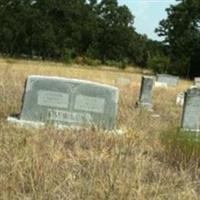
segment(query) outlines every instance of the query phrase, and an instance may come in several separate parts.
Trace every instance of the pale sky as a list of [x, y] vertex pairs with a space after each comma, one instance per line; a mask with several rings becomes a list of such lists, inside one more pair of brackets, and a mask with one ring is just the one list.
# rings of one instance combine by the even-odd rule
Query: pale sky
[[165, 9], [169, 7], [171, 3], [173, 5], [177, 4], [176, 0], [118, 0], [119, 5], [127, 5], [135, 17], [134, 23], [134, 27], [135, 27], [137, 32], [142, 34], [146, 34], [149, 38], [156, 40], [161, 40], [154, 31], [156, 27], [158, 27], [160, 19], [161, 20], [167, 17], [167, 15]]

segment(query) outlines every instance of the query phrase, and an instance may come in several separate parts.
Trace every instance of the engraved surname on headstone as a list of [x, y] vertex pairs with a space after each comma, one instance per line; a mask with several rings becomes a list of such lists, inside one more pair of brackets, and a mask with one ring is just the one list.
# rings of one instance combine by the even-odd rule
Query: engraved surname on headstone
[[139, 100], [138, 104], [145, 107], [150, 108], [152, 107], [152, 90], [154, 82], [154, 79], [151, 77], [144, 76], [142, 77], [141, 86]]
[[183, 129], [191, 131], [200, 131], [200, 88], [191, 88], [190, 90], [189, 88], [185, 94], [184, 104], [183, 109], [181, 126]]
[[60, 110], [52, 109], [48, 109], [49, 116], [48, 119], [51, 120], [64, 122], [75, 123], [81, 123], [79, 124], [86, 122], [86, 123], [90, 123], [92, 122], [92, 118], [90, 114], [88, 113], [69, 112]]
[[20, 121], [50, 123], [67, 126], [86, 125], [96, 125], [99, 127], [107, 129], [114, 129], [117, 112], [118, 94], [118, 88], [110, 86], [89, 81], [56, 77], [42, 76], [29, 76], [27, 79], [24, 93], [22, 103], [22, 107], [20, 117]]

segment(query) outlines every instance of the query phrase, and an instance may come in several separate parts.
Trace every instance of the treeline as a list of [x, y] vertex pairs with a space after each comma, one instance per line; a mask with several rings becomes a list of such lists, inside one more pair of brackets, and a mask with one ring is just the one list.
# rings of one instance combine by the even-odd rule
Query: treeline
[[74, 59], [80, 62], [86, 62], [93, 65], [102, 63], [121, 67], [125, 67], [128, 64], [134, 64], [143, 67], [147, 67], [158, 73], [168, 73], [191, 77], [200, 76], [200, 0], [177, 0], [177, 4], [169, 7], [167, 10], [168, 18], [161, 21], [159, 26], [156, 30], [159, 36], [166, 38], [163, 43], [150, 40], [144, 35], [139, 34], [135, 31], [134, 24], [134, 16], [126, 6], [120, 6], [116, 0], [0, 0], [0, 54], [8, 56], [26, 57], [31, 58], [35, 57], [43, 59], [50, 59], [68, 62]]
[[72, 59], [77, 58], [89, 58], [104, 63], [112, 64], [113, 63], [121, 63], [122, 67], [129, 63], [138, 65], [142, 67], [146, 66], [148, 62], [148, 57], [155, 54], [159, 51], [163, 51], [162, 45], [149, 40], [143, 35], [136, 33], [134, 26], [134, 17], [127, 7], [118, 5], [117, 0], [103, 0], [99, 1], [95, 0], [0, 0], [0, 53], [4, 55], [15, 56], [39, 57], [43, 59], [49, 59], [62, 60], [67, 62]]
[[167, 19], [161, 21], [159, 26], [156, 30], [157, 33], [165, 38], [164, 43], [168, 48], [169, 58], [167, 67], [166, 71], [171, 73], [178, 74], [192, 78], [195, 76], [200, 76], [200, 0], [177, 0], [177, 5], [171, 6], [166, 10], [168, 15]]

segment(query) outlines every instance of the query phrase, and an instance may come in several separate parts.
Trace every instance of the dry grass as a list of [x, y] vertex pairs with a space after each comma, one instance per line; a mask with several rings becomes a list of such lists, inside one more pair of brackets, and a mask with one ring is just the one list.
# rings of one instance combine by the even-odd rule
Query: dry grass
[[[140, 78], [141, 75], [131, 72], [125, 72], [117, 70], [94, 69], [75, 65], [71, 67], [55, 63], [0, 59], [0, 199], [48, 200], [63, 199], [71, 200], [84, 199], [90, 200], [105, 199], [128, 200], [137, 199], [141, 200], [145, 199], [163, 199], [178, 200], [199, 199], [200, 192], [199, 188], [200, 184], [199, 178], [200, 174], [199, 168], [184, 168], [176, 169], [169, 163], [158, 135], [163, 131], [171, 127], [178, 126], [180, 121], [181, 109], [175, 105], [176, 94], [181, 91], [187, 88], [190, 83], [186, 81], [181, 81], [179, 87], [166, 89], [154, 89], [154, 105], [155, 113], [160, 114], [161, 118], [155, 118], [151, 117], [151, 113], [134, 109], [134, 104], [138, 97]], [[83, 131], [56, 130], [52, 128], [46, 128], [39, 130], [18, 128], [6, 122], [6, 117], [12, 113], [16, 113], [20, 111], [21, 98], [25, 79], [30, 74], [52, 75], [77, 78], [86, 79], [113, 85], [116, 78], [120, 76], [132, 78], [132, 84], [128, 86], [120, 86], [120, 95], [118, 119], [118, 128], [126, 129], [126, 134], [117, 136], [96, 131]]]

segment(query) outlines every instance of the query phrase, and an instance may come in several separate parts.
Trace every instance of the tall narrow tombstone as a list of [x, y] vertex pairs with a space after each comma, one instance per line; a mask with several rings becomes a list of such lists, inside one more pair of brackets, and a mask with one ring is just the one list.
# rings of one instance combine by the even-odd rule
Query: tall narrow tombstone
[[167, 74], [158, 74], [157, 77], [157, 82], [164, 83], [165, 83], [169, 86], [176, 86], [178, 84], [179, 78], [178, 76], [175, 76]]
[[118, 89], [114, 87], [89, 81], [56, 77], [40, 76], [29, 76], [26, 82], [25, 91], [23, 96], [22, 107], [20, 116], [19, 121], [27, 122], [40, 123], [50, 123], [58, 125], [69, 126], [82, 126], [95, 125], [104, 129], [113, 129], [115, 125], [115, 121], [117, 113]]
[[189, 88], [185, 93], [183, 110], [182, 114], [181, 127], [185, 130], [199, 132], [200, 130], [200, 88]]
[[151, 77], [145, 76], [143, 76], [141, 82], [141, 86], [140, 90], [139, 101], [138, 100], [137, 105], [145, 108], [150, 109], [152, 108], [152, 92], [154, 81], [155, 80]]

